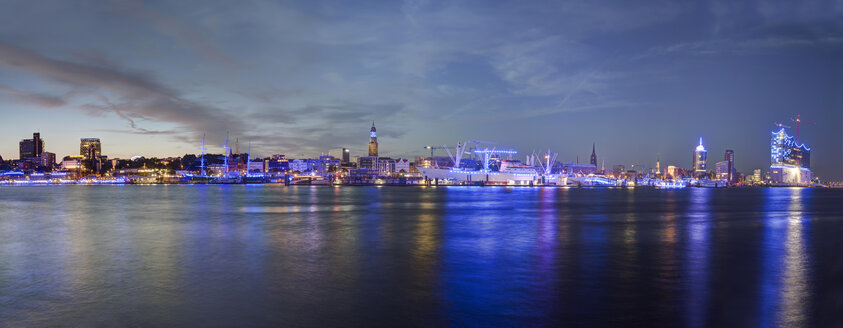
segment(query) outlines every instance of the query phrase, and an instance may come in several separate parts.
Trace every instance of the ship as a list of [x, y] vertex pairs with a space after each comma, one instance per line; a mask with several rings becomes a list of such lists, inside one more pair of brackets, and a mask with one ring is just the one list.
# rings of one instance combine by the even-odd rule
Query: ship
[[[545, 157], [547, 163], [541, 163], [535, 153], [528, 158], [528, 163], [524, 163], [519, 160], [511, 158], [516, 152], [515, 150], [479, 147], [481, 143], [489, 144], [493, 143], [470, 140], [464, 143], [458, 143], [453, 155], [445, 144], [443, 146], [454, 164], [452, 167], [439, 167], [431, 166], [418, 168], [421, 176], [430, 184], [491, 185], [533, 186], [540, 185], [565, 185], [565, 176], [551, 174], [551, 166], [557, 155], [549, 151]], [[462, 167], [462, 154], [471, 154], [483, 161], [481, 168], [475, 169]], [[500, 159], [501, 155], [509, 155], [509, 159], [501, 159], [499, 170], [490, 169], [490, 161], [496, 157]], [[473, 144], [473, 151], [467, 152], [468, 144]]]

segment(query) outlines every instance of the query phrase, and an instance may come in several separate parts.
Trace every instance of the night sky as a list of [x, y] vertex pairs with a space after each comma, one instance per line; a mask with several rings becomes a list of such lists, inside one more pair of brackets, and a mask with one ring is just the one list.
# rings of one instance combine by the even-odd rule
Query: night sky
[[776, 121], [788, 124], [797, 113], [817, 126], [803, 126], [800, 140], [812, 147], [812, 168], [821, 179], [843, 180], [843, 1], [679, 1], [675, 2], [607, 1], [381, 1], [22, 1], [0, 1], [0, 155], [5, 159], [18, 158], [18, 141], [40, 130], [47, 149], [60, 157], [78, 153], [79, 137], [101, 137], [105, 156], [125, 158], [135, 155], [176, 156], [196, 152], [204, 132], [211, 152], [219, 152], [227, 130], [241, 140], [241, 151], [250, 143], [256, 156], [280, 153], [290, 157], [311, 156], [339, 147], [351, 148], [353, 155], [364, 155], [371, 121], [376, 121], [382, 156], [404, 157], [426, 154], [425, 145], [454, 145], [460, 139], [496, 140], [500, 147], [515, 147], [524, 155], [549, 148], [559, 153], [558, 160], [587, 162], [594, 142], [599, 159], [609, 170], [614, 164], [655, 166], [657, 156], [663, 165], [691, 166], [692, 152], [700, 136], [709, 152], [709, 168], [723, 158], [724, 149], [734, 149], [737, 169], [744, 173], [769, 166], [769, 137]]

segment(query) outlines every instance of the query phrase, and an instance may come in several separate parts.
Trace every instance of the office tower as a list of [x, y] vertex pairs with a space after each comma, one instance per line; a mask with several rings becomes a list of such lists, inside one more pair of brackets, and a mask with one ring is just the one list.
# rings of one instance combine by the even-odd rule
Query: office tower
[[19, 146], [19, 152], [21, 161], [26, 159], [40, 157], [43, 151], [44, 147], [44, 141], [40, 137], [40, 133], [36, 132], [37, 133], [33, 133], [33, 138], [20, 141]]
[[83, 164], [87, 171], [94, 171], [98, 172], [101, 165], [100, 161], [101, 157], [101, 144], [100, 139], [96, 138], [82, 138], [80, 142], [80, 155], [83, 159]]
[[372, 128], [371, 126], [370, 133], [369, 149], [368, 156], [371, 157], [377, 157], [378, 155], [378, 144], [377, 140], [376, 129], [373, 120]]
[[693, 161], [693, 170], [695, 175], [698, 176], [702, 175], [706, 173], [706, 162], [707, 152], [705, 148], [702, 143], [702, 137], [699, 140], [699, 145], [695, 148], [694, 152]]
[[726, 181], [729, 183], [733, 183], [735, 178], [733, 172], [735, 171], [734, 164], [734, 151], [728, 148], [725, 152], [724, 161], [728, 162], [727, 163], [727, 170]]

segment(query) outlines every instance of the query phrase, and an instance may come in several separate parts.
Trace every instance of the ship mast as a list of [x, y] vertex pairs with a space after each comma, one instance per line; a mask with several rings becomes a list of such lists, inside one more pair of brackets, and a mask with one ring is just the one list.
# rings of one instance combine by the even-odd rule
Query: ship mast
[[201, 176], [206, 176], [205, 163], [205, 153], [206, 149], [205, 142], [205, 133], [203, 133], [202, 146], [200, 149], [201, 151], [201, 160], [200, 162]]
[[229, 131], [227, 131], [227, 135], [225, 140], [225, 145], [223, 146], [224, 150], [223, 154], [224, 156], [224, 171], [226, 177], [228, 174], [229, 166], [228, 161], [229, 163], [229, 144], [230, 140], [229, 139], [230, 135]]

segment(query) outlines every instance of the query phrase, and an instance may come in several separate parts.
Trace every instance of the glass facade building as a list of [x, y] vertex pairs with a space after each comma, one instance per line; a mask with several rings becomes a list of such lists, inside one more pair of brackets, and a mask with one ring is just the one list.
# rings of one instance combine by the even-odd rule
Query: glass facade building
[[795, 137], [791, 136], [786, 133], [784, 127], [778, 131], [772, 132], [771, 141], [771, 152], [770, 181], [776, 183], [809, 183], [813, 177], [810, 168], [810, 149], [806, 145], [797, 143]]

